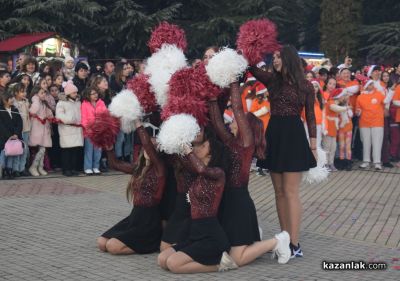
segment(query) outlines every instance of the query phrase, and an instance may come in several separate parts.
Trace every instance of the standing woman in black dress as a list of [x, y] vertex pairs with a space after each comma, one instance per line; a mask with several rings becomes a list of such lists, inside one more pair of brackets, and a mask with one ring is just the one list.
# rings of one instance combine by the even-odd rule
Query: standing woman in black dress
[[[299, 194], [299, 189], [302, 177], [302, 172], [307, 171], [311, 168], [316, 167], [316, 124], [314, 112], [314, 96], [312, 84], [305, 79], [300, 60], [296, 49], [292, 46], [288, 45], [273, 54], [273, 73], [267, 72], [252, 66], [249, 70], [259, 81], [268, 86], [270, 95], [271, 117], [266, 133], [266, 139], [267, 143], [266, 156], [267, 167], [270, 173], [275, 191], [276, 205], [281, 229], [290, 232], [292, 257], [303, 257], [299, 242], [299, 234], [302, 211], [302, 206]], [[300, 118], [301, 111], [305, 107], [307, 125], [310, 138], [309, 143]]]

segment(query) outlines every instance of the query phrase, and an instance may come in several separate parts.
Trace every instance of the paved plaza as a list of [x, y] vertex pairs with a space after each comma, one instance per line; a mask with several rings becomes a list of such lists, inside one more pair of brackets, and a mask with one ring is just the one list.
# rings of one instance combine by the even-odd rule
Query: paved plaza
[[[304, 209], [301, 242], [305, 257], [292, 260], [287, 265], [280, 265], [267, 254], [252, 264], [237, 270], [223, 273], [184, 275], [175, 275], [160, 269], [156, 264], [156, 254], [149, 255], [113, 256], [99, 252], [94, 241], [98, 235], [129, 214], [131, 208], [124, 195], [129, 176], [116, 173], [110, 173], [100, 176], [66, 178], [56, 174], [40, 179], [28, 178], [10, 181], [0, 181], [0, 280], [178, 280], [372, 280], [400, 280], [400, 168], [380, 172], [359, 170], [331, 174], [328, 180], [321, 185], [302, 185], [301, 192]], [[251, 174], [250, 190], [256, 205], [260, 224], [265, 238], [272, 237], [279, 229], [275, 206], [273, 189], [269, 176], [263, 177]], [[387, 271], [327, 271], [322, 269], [322, 261], [358, 261], [387, 263]]]

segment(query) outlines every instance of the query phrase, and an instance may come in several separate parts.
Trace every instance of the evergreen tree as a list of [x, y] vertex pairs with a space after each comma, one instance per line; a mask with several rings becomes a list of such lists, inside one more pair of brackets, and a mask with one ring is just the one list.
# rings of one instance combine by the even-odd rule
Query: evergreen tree
[[358, 31], [361, 21], [361, 4], [360, 0], [346, 1], [348, 0], [339, 0], [335, 1], [323, 0], [321, 6], [321, 20], [320, 24], [321, 40], [321, 48], [334, 63], [338, 63], [342, 61], [344, 57], [348, 55], [353, 56], [357, 56], [358, 38]]

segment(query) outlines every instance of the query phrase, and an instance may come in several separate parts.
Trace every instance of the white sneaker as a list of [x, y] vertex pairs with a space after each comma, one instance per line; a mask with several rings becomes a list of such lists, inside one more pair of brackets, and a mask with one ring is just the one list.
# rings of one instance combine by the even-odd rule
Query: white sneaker
[[220, 264], [218, 266], [218, 271], [220, 272], [229, 271], [227, 270], [237, 269], [238, 267], [238, 266], [233, 259], [227, 252], [223, 252], [223, 254], [221, 258]]
[[274, 250], [274, 252], [278, 257], [278, 263], [281, 264], [286, 264], [290, 259], [291, 255], [290, 246], [289, 248], [290, 241], [290, 237], [287, 231], [283, 231], [280, 233], [275, 235], [275, 237], [278, 241], [278, 242]]
[[87, 175], [92, 175], [93, 174], [93, 170], [91, 169], [88, 169], [84, 170], [84, 173]]
[[382, 170], [382, 165], [380, 163], [376, 163], [375, 165], [375, 169], [378, 170]]
[[263, 239], [263, 231], [261, 227], [259, 226], [258, 225], [260, 237], [260, 241], [264, 240]]
[[365, 169], [369, 167], [369, 162], [363, 162], [359, 167], [363, 169]]
[[94, 175], [95, 174], [101, 174], [101, 171], [99, 169], [95, 168], [93, 170]]

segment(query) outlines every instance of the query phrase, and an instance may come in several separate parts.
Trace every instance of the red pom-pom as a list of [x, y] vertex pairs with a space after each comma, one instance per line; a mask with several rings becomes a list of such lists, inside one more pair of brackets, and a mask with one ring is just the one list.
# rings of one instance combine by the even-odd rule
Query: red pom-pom
[[200, 84], [201, 88], [198, 94], [202, 99], [207, 100], [211, 99], [212, 98], [216, 98], [220, 95], [222, 91], [220, 87], [212, 83], [209, 78], [206, 71], [204, 63], [200, 63], [194, 70], [196, 79]]
[[107, 149], [113, 145], [120, 130], [120, 123], [118, 118], [111, 116], [109, 112], [105, 111], [97, 114], [95, 119], [86, 127], [86, 135], [96, 147]]
[[199, 93], [204, 90], [202, 83], [198, 79], [195, 69], [191, 68], [185, 68], [175, 73], [170, 79], [169, 86], [170, 87], [167, 105], [163, 109], [161, 117], [164, 120], [173, 115], [184, 113], [190, 114], [197, 119], [199, 125], [206, 125], [208, 120], [207, 116], [208, 110], [205, 99]]
[[187, 47], [187, 43], [185, 34], [184, 30], [176, 25], [167, 23], [168, 22], [163, 22], [153, 30], [148, 44], [151, 53], [153, 53], [160, 49], [163, 44], [168, 44], [175, 45], [183, 51], [185, 52]]
[[276, 26], [272, 21], [265, 19], [258, 20], [252, 20], [245, 23], [241, 26], [237, 38], [237, 48], [241, 51], [248, 61], [250, 65], [255, 65], [262, 60], [266, 54], [271, 53], [279, 49], [280, 45], [277, 40], [277, 30]]
[[154, 93], [150, 91], [150, 85], [148, 82], [148, 76], [144, 74], [140, 74], [135, 77], [127, 82], [127, 87], [130, 91], [131, 89], [137, 97], [145, 113], [150, 113], [156, 111], [157, 109], [156, 101]]

